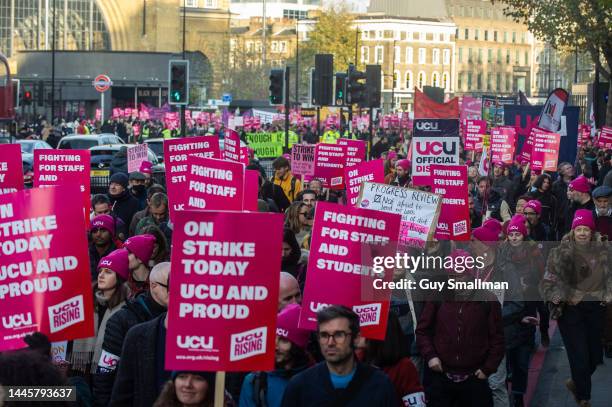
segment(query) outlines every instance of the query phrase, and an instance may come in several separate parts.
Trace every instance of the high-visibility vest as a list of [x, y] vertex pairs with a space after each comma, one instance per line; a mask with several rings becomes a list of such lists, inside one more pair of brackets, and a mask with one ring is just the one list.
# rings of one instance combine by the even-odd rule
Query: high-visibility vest
[[340, 132], [336, 131], [329, 130], [325, 132], [324, 133], [320, 141], [323, 143], [332, 144], [336, 144], [338, 139], [339, 137], [340, 139]]
[[166, 128], [162, 131], [162, 135], [164, 139], [170, 139], [171, 137], [171, 131], [167, 128]]
[[142, 138], [145, 139], [149, 138], [150, 132], [150, 130], [148, 126], [144, 126], [142, 129]]

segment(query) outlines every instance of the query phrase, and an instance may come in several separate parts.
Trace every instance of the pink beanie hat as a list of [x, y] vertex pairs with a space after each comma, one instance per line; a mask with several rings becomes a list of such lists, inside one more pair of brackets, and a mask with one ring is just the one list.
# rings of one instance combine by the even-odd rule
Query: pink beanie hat
[[498, 235], [502, 233], [503, 229], [503, 224], [502, 226], [501, 222], [496, 219], [492, 218], [486, 220], [483, 224], [483, 226], [487, 227], [496, 232], [497, 232]]
[[465, 250], [459, 249], [455, 249], [457, 250], [452, 251], [448, 257], [452, 259], [452, 264], [454, 265], [460, 261], [456, 260], [459, 258], [465, 258], [460, 262], [466, 270], [462, 272], [456, 271], [456, 267], [450, 267], [446, 268], [446, 272], [452, 274], [466, 274], [475, 278], [476, 274], [476, 270], [472, 267], [466, 267], [466, 259], [472, 258], [471, 254]]
[[589, 193], [590, 191], [590, 185], [586, 177], [582, 176], [580, 176], [575, 179], [569, 183], [569, 188], [575, 191], [585, 193]]
[[391, 160], [397, 158], [397, 152], [393, 151], [389, 151], [387, 157], [387, 158], [390, 162]]
[[536, 213], [538, 215], [540, 215], [541, 214], [542, 206], [541, 202], [537, 200], [531, 200], [527, 202], [524, 208], [529, 208], [533, 209]]
[[495, 223], [490, 222], [490, 223], [485, 222], [482, 226], [475, 229], [472, 232], [473, 237], [482, 242], [487, 243], [493, 243], [499, 241], [499, 236], [502, 230], [501, 225], [498, 220], [496, 224], [500, 226], [498, 228]]
[[525, 218], [524, 216], [519, 214], [520, 215], [514, 215], [510, 221], [507, 228], [507, 234], [511, 233], [512, 232], [518, 232], [522, 234], [525, 238], [528, 234], [527, 229], [525, 225]]
[[102, 268], [106, 268], [111, 270], [124, 280], [128, 280], [129, 274], [129, 266], [128, 251], [124, 249], [117, 249], [112, 252], [107, 256], [100, 259], [97, 268], [98, 272]]
[[152, 163], [148, 161], [143, 161], [140, 166], [139, 172], [143, 173], [144, 174], [152, 174]]
[[572, 224], [572, 230], [579, 226], [588, 226], [591, 230], [595, 230], [595, 225], [593, 217], [592, 211], [585, 209], [578, 209], [575, 213]]
[[113, 237], [115, 234], [115, 223], [113, 217], [107, 214], [103, 214], [97, 216], [92, 219], [90, 226], [90, 231], [100, 228], [107, 230]]
[[403, 170], [408, 171], [410, 170], [410, 161], [406, 159], [401, 159], [403, 160], [399, 160], [396, 162], [396, 166], [398, 166], [402, 168]]
[[139, 235], [133, 236], [128, 239], [124, 242], [124, 246], [129, 252], [134, 254], [142, 263], [147, 264], [151, 258], [156, 240], [154, 236], [149, 234]]
[[310, 331], [298, 327], [298, 323], [301, 310], [301, 306], [297, 304], [289, 304], [278, 314], [277, 321], [276, 335], [287, 339], [300, 348], [305, 349], [309, 339]]

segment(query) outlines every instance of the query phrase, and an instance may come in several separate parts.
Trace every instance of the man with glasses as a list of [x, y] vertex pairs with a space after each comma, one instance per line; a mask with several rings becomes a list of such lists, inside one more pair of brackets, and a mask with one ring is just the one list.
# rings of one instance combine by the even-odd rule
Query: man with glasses
[[91, 238], [89, 246], [90, 272], [91, 274], [92, 282], [97, 280], [97, 266], [102, 257], [106, 257], [117, 248], [117, 244], [115, 242], [115, 222], [112, 216], [106, 214], [102, 214], [93, 218], [90, 225], [90, 236]]
[[359, 316], [345, 306], [334, 305], [323, 309], [317, 313], [317, 335], [324, 361], [295, 376], [290, 380], [283, 397], [282, 406], [286, 407], [327, 405], [334, 406], [396, 406], [400, 404], [392, 384], [383, 372], [374, 367], [358, 362], [355, 356], [355, 343], [359, 338]]
[[152, 320], [166, 312], [168, 301], [168, 291], [170, 267], [170, 262], [163, 262], [154, 267], [149, 276], [149, 290], [133, 299], [128, 299], [124, 307], [112, 316], [108, 321], [103, 340], [101, 357], [94, 377], [93, 390], [96, 406], [107, 406], [110, 400], [117, 370], [121, 363], [122, 349], [129, 329], [137, 325]]
[[549, 234], [549, 230], [547, 230], [546, 225], [541, 222], [540, 219], [542, 210], [542, 206], [541, 201], [535, 200], [528, 201], [523, 209], [523, 214], [526, 218], [529, 224], [530, 238], [535, 241], [539, 242], [551, 240]]

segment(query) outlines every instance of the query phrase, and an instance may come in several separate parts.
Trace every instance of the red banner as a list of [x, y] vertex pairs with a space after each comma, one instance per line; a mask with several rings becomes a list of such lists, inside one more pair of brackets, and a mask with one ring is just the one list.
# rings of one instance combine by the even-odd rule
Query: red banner
[[22, 337], [37, 332], [43, 332], [52, 342], [94, 336], [93, 313], [94, 315], [85, 220], [82, 215], [81, 192], [76, 185], [64, 185], [56, 187], [26, 190], [0, 196], [0, 304], [0, 315], [2, 322], [0, 329], [0, 351], [26, 347]]
[[458, 119], [460, 116], [458, 98], [454, 98], [446, 103], [438, 103], [434, 101], [418, 89], [415, 89], [415, 100], [414, 105], [415, 110], [414, 117], [415, 119], [430, 118], [454, 118]]
[[366, 159], [367, 146], [367, 142], [363, 140], [353, 140], [344, 138], [339, 138], [337, 144], [347, 147], [346, 154], [346, 167], [353, 166], [362, 162]]
[[433, 185], [432, 192], [438, 194], [442, 195], [442, 203], [435, 234], [436, 239], [443, 240], [464, 241], [470, 239], [470, 221], [468, 200], [467, 175], [467, 166], [463, 165], [454, 165], [450, 166], [440, 165], [431, 165], [431, 171], [433, 178]]
[[508, 126], [506, 127], [499, 127], [491, 129], [491, 146], [492, 162], [496, 162], [500, 161], [506, 164], [512, 164], [513, 162], [516, 145], [516, 128]]
[[168, 327], [166, 339], [165, 368], [169, 370], [224, 371], [249, 371], [270, 370], [274, 368], [276, 322], [282, 245], [283, 216], [279, 214], [196, 211], [182, 211], [176, 213], [172, 247], [172, 263]]
[[612, 127], [603, 126], [600, 133], [598, 140], [598, 147], [606, 149], [612, 149]]

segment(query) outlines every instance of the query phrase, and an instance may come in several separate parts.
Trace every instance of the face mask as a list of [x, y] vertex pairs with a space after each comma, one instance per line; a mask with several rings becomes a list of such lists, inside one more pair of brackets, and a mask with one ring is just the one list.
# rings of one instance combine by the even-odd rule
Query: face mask
[[132, 185], [132, 190], [136, 195], [140, 195], [144, 194], [146, 190], [146, 186], [144, 185], [134, 185], [133, 187]]

